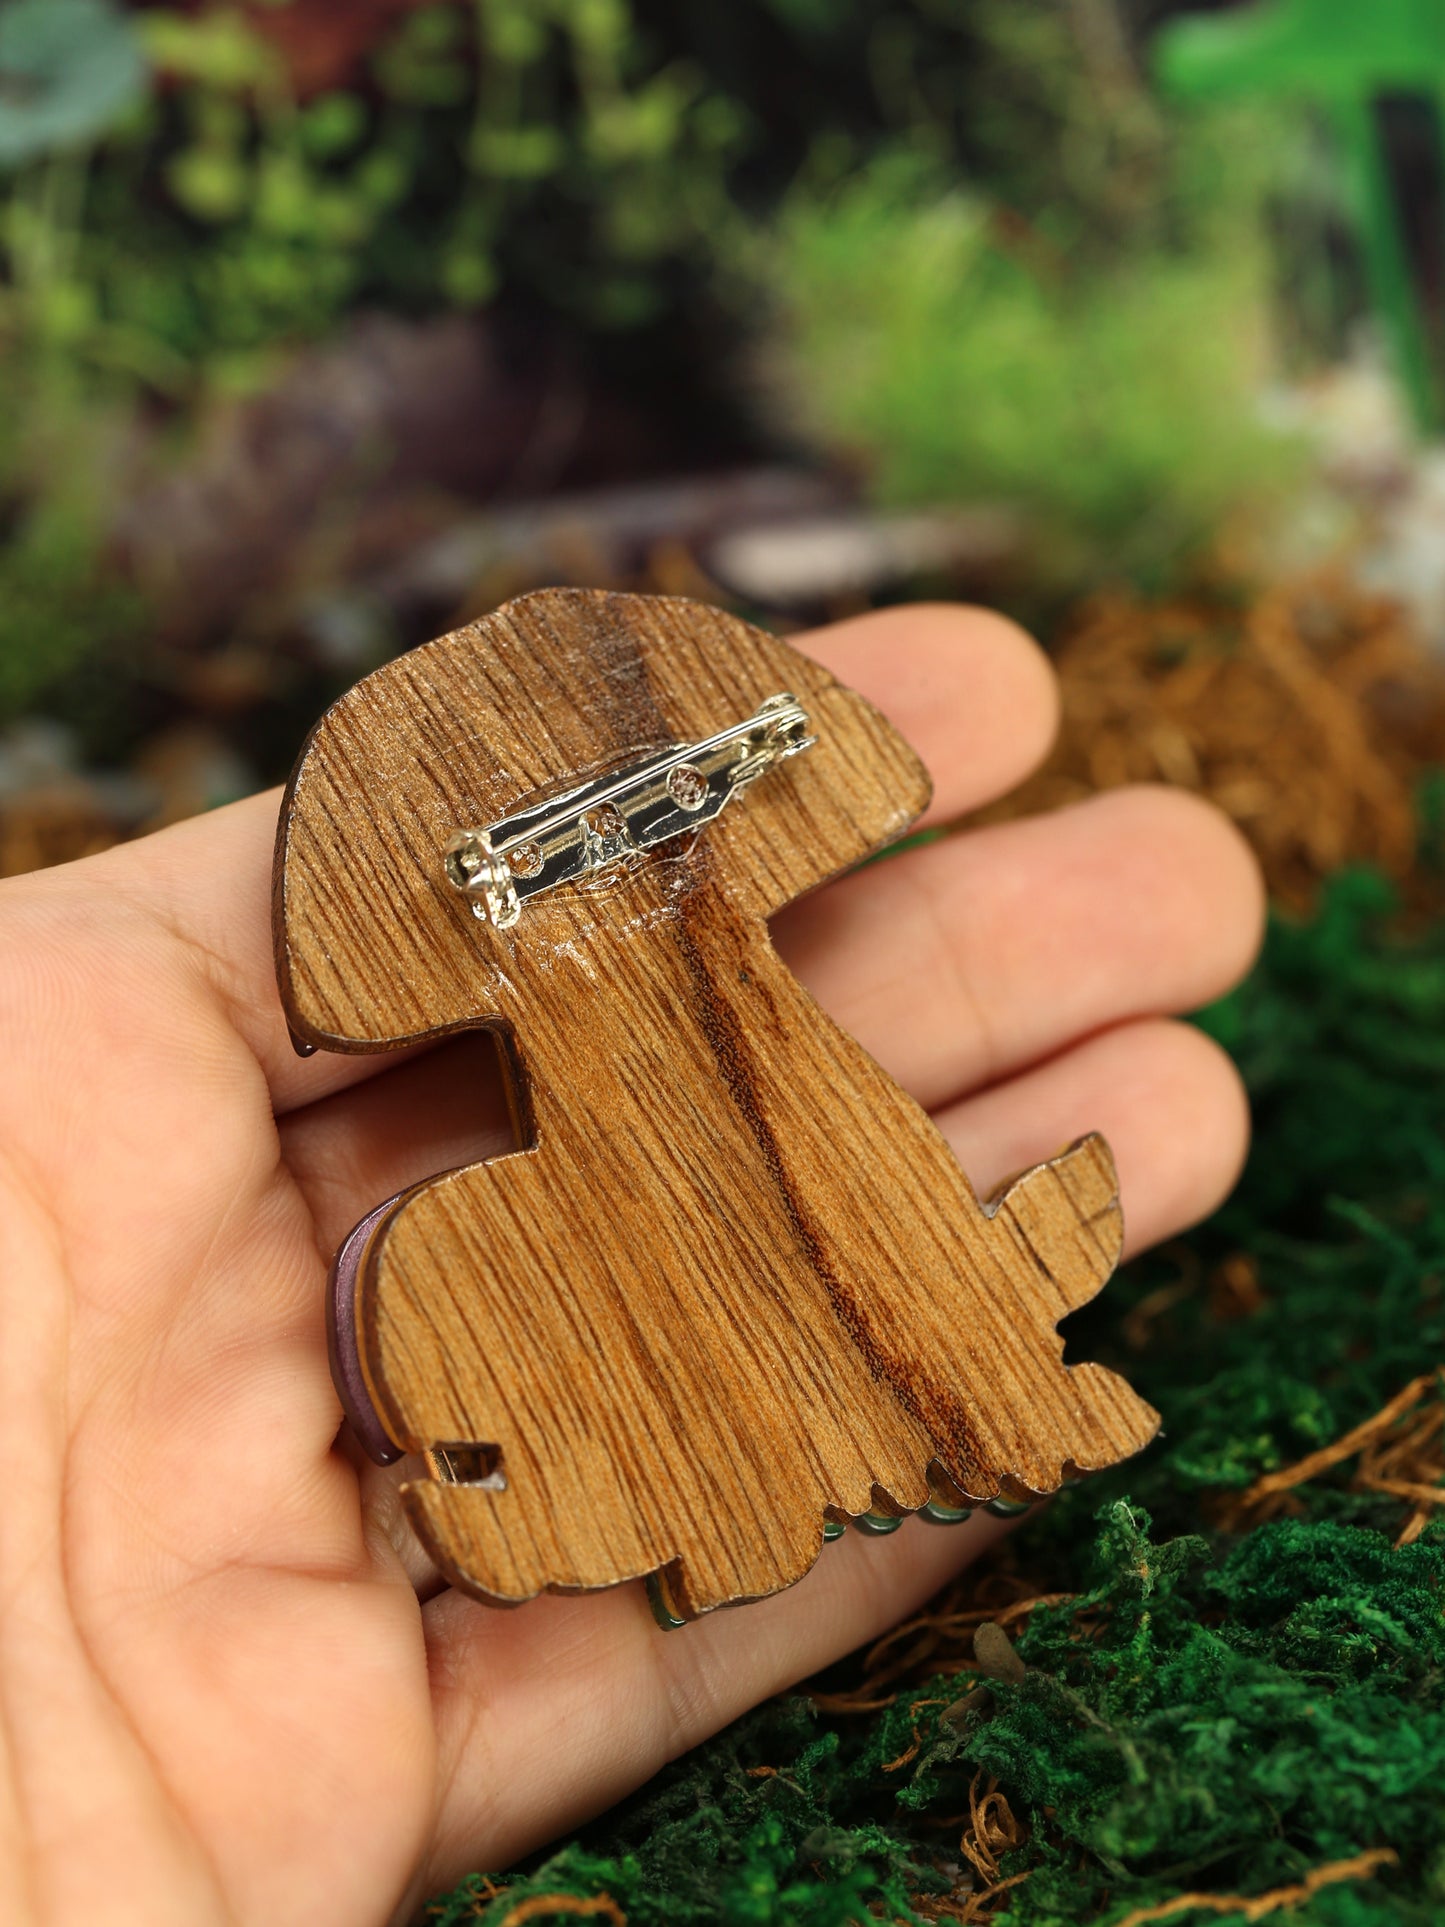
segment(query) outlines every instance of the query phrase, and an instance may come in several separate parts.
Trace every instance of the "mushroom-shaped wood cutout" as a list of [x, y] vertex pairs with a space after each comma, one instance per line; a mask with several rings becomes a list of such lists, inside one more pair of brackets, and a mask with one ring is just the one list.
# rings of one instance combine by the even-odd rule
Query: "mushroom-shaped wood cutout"
[[404, 1500], [420, 1539], [455, 1585], [497, 1604], [650, 1576], [677, 1617], [776, 1592], [809, 1570], [831, 1521], [1043, 1494], [1143, 1447], [1158, 1419], [1122, 1380], [1096, 1364], [1065, 1366], [1057, 1321], [1098, 1292], [1120, 1254], [1121, 1219], [1108, 1147], [1091, 1136], [982, 1204], [930, 1118], [811, 999], [773, 952], [766, 919], [899, 835], [928, 801], [928, 779], [910, 749], [871, 706], [805, 657], [735, 617], [690, 601], [568, 590], [531, 594], [374, 672], [327, 711], [302, 753], [282, 807], [276, 876], [277, 972], [299, 1047], [374, 1052], [469, 1027], [496, 1031], [512, 1083], [519, 1149], [424, 1181], [373, 1214], [349, 1243], [338, 1380], [349, 1413], [382, 1455], [424, 1454]]

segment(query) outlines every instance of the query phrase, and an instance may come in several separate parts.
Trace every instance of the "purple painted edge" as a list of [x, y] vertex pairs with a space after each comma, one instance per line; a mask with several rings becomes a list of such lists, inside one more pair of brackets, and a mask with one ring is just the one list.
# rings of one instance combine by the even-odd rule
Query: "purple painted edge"
[[361, 1367], [355, 1319], [355, 1297], [360, 1271], [373, 1231], [398, 1201], [393, 1197], [376, 1206], [359, 1221], [340, 1246], [331, 1265], [327, 1297], [327, 1327], [328, 1353], [333, 1381], [351, 1430], [365, 1451], [377, 1464], [387, 1465], [405, 1456], [386, 1432], [372, 1402]]

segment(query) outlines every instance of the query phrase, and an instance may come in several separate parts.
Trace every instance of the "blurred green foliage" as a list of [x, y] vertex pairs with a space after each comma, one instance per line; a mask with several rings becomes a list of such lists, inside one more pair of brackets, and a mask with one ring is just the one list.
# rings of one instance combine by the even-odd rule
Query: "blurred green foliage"
[[477, 0], [418, 8], [376, 49], [355, 89], [298, 100], [277, 50], [230, 7], [128, 14], [110, 0], [12, 0], [0, 5], [0, 715], [15, 713], [72, 670], [90, 645], [115, 646], [133, 626], [132, 599], [108, 582], [101, 560], [107, 516], [98, 456], [116, 414], [159, 403], [181, 427], [209, 393], [262, 384], [281, 350], [332, 331], [361, 304], [420, 313], [485, 306], [504, 288], [595, 329], [645, 325], [665, 302], [668, 269], [728, 218], [723, 182], [744, 118], [689, 62], [647, 57], [627, 0]]
[[122, 649], [138, 637], [145, 617], [140, 597], [109, 577], [100, 563], [90, 522], [61, 511], [35, 516], [0, 551], [0, 716], [25, 713], [59, 678], [81, 665], [100, 639], [112, 650]]
[[[150, 68], [168, 82], [137, 112], [133, 87], [86, 99], [90, 115], [52, 113], [40, 138], [34, 101], [16, 96], [18, 33], [0, 35], [0, 162], [23, 163], [12, 179], [5, 231], [5, 299], [0, 326], [24, 347], [54, 342], [98, 369], [122, 367], [165, 393], [197, 375], [242, 382], [256, 374], [256, 351], [327, 332], [359, 301], [424, 311], [484, 305], [504, 282], [597, 325], [638, 324], [656, 311], [656, 266], [697, 244], [723, 219], [725, 170], [742, 134], [742, 112], [709, 88], [695, 63], [646, 60], [627, 0], [483, 0], [418, 8], [376, 49], [360, 86], [299, 102], [276, 49], [229, 9], [124, 15], [101, 0], [59, 0], [58, 12], [80, 10], [63, 35], [30, 33], [52, 65], [55, 103], [84, 95], [97, 47], [132, 76]], [[22, 27], [53, 0], [13, 0], [0, 26]]]
[[[1135, 266], [1129, 293], [1166, 259], [1172, 146], [1138, 80], [1081, 61], [1073, 9], [1055, 0], [1027, 13], [991, 0], [857, 0], [829, 9], [793, 0], [744, 0], [735, 10], [695, 4], [658, 17], [645, 0], [447, 0], [406, 13], [351, 89], [298, 102], [278, 52], [231, 8], [123, 14], [111, 0], [11, 0], [0, 6], [0, 165], [12, 169], [4, 230], [2, 329], [11, 342], [62, 341], [67, 353], [172, 389], [190, 372], [247, 374], [257, 349], [327, 330], [361, 300], [426, 311], [522, 292], [595, 327], [644, 324], [666, 309], [680, 267], [702, 284], [737, 276], [750, 292], [754, 257], [741, 253], [740, 193], [764, 219], [808, 155], [830, 154], [833, 175], [901, 142], [933, 165], [868, 175], [853, 200], [818, 189], [828, 165], [805, 167], [787, 204], [783, 236], [828, 283], [836, 254], [873, 241], [868, 222], [916, 213], [922, 253], [949, 252], [939, 224], [956, 228], [965, 255], [977, 253], [967, 195], [1037, 233], [1038, 248], [1013, 250], [1014, 278], [1047, 287], [1100, 255]], [[938, 297], [904, 249], [896, 308]], [[1196, 218], [1185, 245], [1192, 258], [1240, 238]], [[1205, 192], [1240, 199], [1234, 162], [1221, 152]], [[809, 95], [807, 77], [837, 80], [851, 60], [853, 85]], [[793, 122], [779, 126], [779, 94], [797, 98]], [[145, 67], [167, 83], [139, 101]], [[831, 251], [825, 229], [836, 218], [845, 230]]]
[[1039, 565], [1073, 588], [1103, 573], [1160, 582], [1218, 532], [1232, 512], [1256, 508], [1298, 474], [1298, 452], [1264, 421], [1260, 397], [1270, 372], [1271, 281], [1262, 211], [1285, 158], [1279, 134], [1256, 116], [1215, 112], [1166, 129], [1136, 83], [1086, 84], [1061, 12], [981, 7], [978, 17], [993, 36], [996, 69], [1027, 81], [1030, 97], [995, 104], [982, 125], [999, 156], [990, 181], [962, 180], [926, 127], [862, 167], [844, 166], [830, 183], [807, 177], [788, 198], [763, 254], [777, 317], [766, 378], [807, 438], [852, 460], [892, 503], [1002, 498], [1027, 509], [1037, 529]]
[[[27, 527], [60, 479], [94, 464], [93, 422], [140, 406], [181, 431], [207, 395], [262, 385], [288, 346], [330, 334], [359, 306], [422, 314], [503, 304], [586, 336], [692, 334], [714, 364], [761, 361], [772, 377], [748, 403], [760, 441], [801, 432], [829, 458], [845, 457], [888, 502], [1007, 496], [1032, 515], [1059, 580], [1162, 572], [1286, 465], [1255, 419], [1266, 293], [1257, 219], [1270, 159], [1235, 121], [1166, 126], [1140, 79], [1113, 0], [836, 0], [440, 0], [405, 13], [340, 89], [300, 98], [278, 48], [231, 6], [124, 11], [115, 0], [0, 0], [0, 526]], [[107, 505], [92, 489], [83, 511], [62, 482], [70, 540], [88, 514], [100, 545]], [[0, 599], [22, 561], [0, 540]]]

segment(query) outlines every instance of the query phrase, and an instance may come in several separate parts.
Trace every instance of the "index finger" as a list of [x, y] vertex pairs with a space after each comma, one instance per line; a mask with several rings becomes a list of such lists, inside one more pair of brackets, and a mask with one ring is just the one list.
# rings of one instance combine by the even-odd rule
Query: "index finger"
[[[915, 605], [860, 616], [795, 639], [795, 644], [876, 705], [921, 755], [934, 780], [934, 800], [924, 822], [946, 820], [992, 800], [1020, 782], [1046, 754], [1057, 724], [1057, 699], [1052, 672], [1038, 647], [1012, 623], [987, 611], [944, 605]], [[272, 790], [84, 861], [90, 886], [122, 893], [189, 945], [266, 1074], [278, 1115], [365, 1080], [398, 1060], [395, 1055], [298, 1057], [292, 1047], [276, 988], [271, 930], [271, 872], [280, 791]]]

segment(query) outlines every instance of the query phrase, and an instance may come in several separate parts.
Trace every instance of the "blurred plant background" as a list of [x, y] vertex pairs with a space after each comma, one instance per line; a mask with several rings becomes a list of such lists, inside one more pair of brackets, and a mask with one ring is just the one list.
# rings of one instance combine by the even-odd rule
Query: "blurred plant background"
[[695, 589], [792, 623], [923, 590], [993, 596], [1048, 627], [1077, 597], [1105, 584], [1154, 591], [1333, 541], [1361, 503], [1314, 484], [1331, 462], [1330, 410], [1367, 414], [1365, 466], [1407, 462], [1373, 340], [1345, 178], [1307, 112], [1230, 98], [1185, 106], [1152, 83], [1155, 39], [1179, 8], [1146, 0], [501, 0], [298, 0], [166, 7], [107, 0], [2, 0], [0, 26], [0, 732], [0, 861], [20, 868], [279, 776], [318, 707], [378, 659], [521, 587], [564, 579]]
[[1243, 1191], [1211, 1225], [1128, 1273], [1090, 1316], [1089, 1356], [1113, 1356], [1166, 1414], [1163, 1446], [1055, 1510], [926, 1614], [798, 1699], [745, 1721], [555, 1857], [435, 1903], [437, 1920], [752, 1923], [1263, 1919], [1430, 1922], [1445, 1905], [1441, 1315], [1445, 820], [1445, 0], [586, 0], [0, 0], [0, 874], [76, 856], [281, 778], [320, 708], [376, 663], [530, 587], [566, 581], [699, 595], [785, 630], [921, 594], [999, 602], [1036, 627], [1062, 673], [1065, 730], [1048, 767], [998, 813], [1053, 806], [1141, 777], [1208, 794], [1249, 834], [1269, 873], [1278, 921], [1259, 976], [1206, 1022], [1237, 1055], [1257, 1103], [1258, 1147]]

